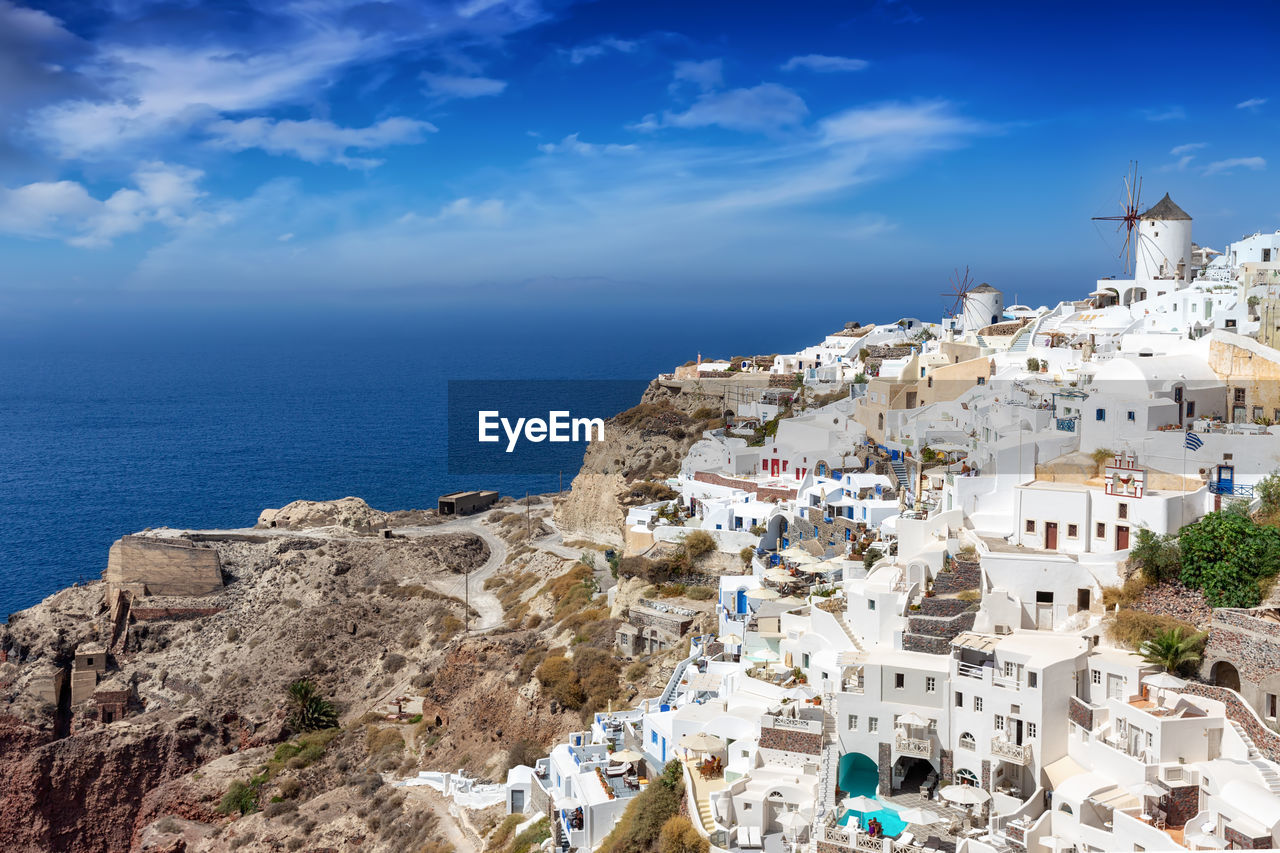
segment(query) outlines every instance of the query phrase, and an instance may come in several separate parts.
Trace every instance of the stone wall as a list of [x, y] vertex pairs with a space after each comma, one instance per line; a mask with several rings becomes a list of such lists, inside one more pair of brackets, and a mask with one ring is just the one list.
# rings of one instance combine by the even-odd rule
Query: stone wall
[[766, 501], [771, 499], [784, 500], [794, 499], [796, 495], [796, 489], [789, 489], [762, 487], [751, 481], [729, 478], [710, 472], [700, 471], [695, 473], [694, 480], [743, 490], [753, 493], [759, 500]]
[[953, 558], [950, 562], [950, 571], [939, 572], [934, 579], [933, 589], [936, 594], [952, 594], [968, 589], [976, 589], [980, 586], [981, 572], [980, 563], [976, 561], [965, 561]]
[[1213, 663], [1224, 660], [1235, 666], [1241, 678], [1242, 685], [1247, 682], [1257, 684], [1280, 672], [1280, 624], [1255, 616], [1249, 610], [1219, 609], [1214, 611], [1204, 655], [1207, 671], [1211, 671]]
[[1183, 826], [1199, 812], [1200, 789], [1198, 785], [1186, 785], [1170, 788], [1170, 794], [1164, 798], [1164, 807], [1166, 814], [1166, 825], [1171, 826]]
[[893, 763], [891, 745], [885, 741], [878, 744], [878, 792], [883, 795], [892, 795], [892, 767]]
[[674, 613], [662, 613], [646, 607], [630, 607], [628, 611], [628, 621], [637, 627], [653, 627], [678, 637], [685, 631], [692, 622], [692, 617]]
[[1270, 834], [1254, 838], [1249, 837], [1227, 825], [1224, 829], [1224, 838], [1230, 849], [1271, 849], [1271, 839]]
[[946, 618], [953, 617], [976, 607], [977, 602], [969, 602], [953, 598], [940, 598], [936, 596], [926, 597], [920, 601], [921, 609], [917, 612], [922, 616], [942, 617]]
[[129, 612], [134, 618], [140, 621], [175, 621], [201, 618], [222, 612], [223, 607], [198, 607], [167, 606], [163, 607], [132, 607]]
[[949, 654], [951, 638], [933, 637], [916, 634], [903, 634], [903, 650], [938, 655]]
[[817, 733], [762, 727], [760, 731], [759, 748], [768, 749], [811, 755], [820, 755], [822, 747], [822, 735]]
[[977, 614], [967, 610], [949, 618], [919, 615], [915, 612], [909, 617], [908, 628], [908, 633], [934, 637], [943, 638], [949, 641], [955, 638], [959, 633], [972, 629]]
[[111, 545], [104, 577], [108, 587], [108, 598], [112, 597], [112, 590], [128, 585], [143, 584], [148, 595], [201, 596], [220, 591], [223, 587], [219, 558], [215, 549], [208, 547], [201, 547], [184, 540], [164, 541], [140, 536], [125, 536]]
[[1092, 707], [1083, 701], [1073, 696], [1070, 700], [1068, 711], [1068, 719], [1072, 722], [1090, 731], [1093, 729], [1093, 719], [1094, 713]]

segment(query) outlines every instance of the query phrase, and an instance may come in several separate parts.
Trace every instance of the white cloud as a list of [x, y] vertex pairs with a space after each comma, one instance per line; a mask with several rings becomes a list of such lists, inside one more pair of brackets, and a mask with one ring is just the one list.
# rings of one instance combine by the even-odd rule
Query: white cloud
[[494, 226], [503, 224], [507, 217], [507, 209], [505, 203], [499, 199], [476, 200], [469, 197], [462, 197], [445, 204], [436, 215], [427, 221], [434, 222], [447, 222], [452, 221], [485, 226]]
[[104, 247], [117, 237], [136, 232], [152, 222], [175, 228], [181, 225], [196, 211], [196, 202], [202, 195], [195, 186], [203, 174], [197, 170], [157, 163], [141, 166], [133, 175], [135, 187], [119, 189], [104, 200], [95, 199], [83, 185], [73, 181], [39, 182], [11, 189], [0, 189], [0, 231], [20, 236], [62, 239], [72, 245], [82, 247]]
[[815, 54], [794, 56], [781, 65], [781, 70], [790, 71], [801, 69], [821, 73], [846, 72], [862, 71], [870, 65], [867, 61], [862, 59]]
[[787, 88], [773, 83], [764, 83], [751, 88], [705, 92], [684, 112], [665, 112], [660, 119], [652, 115], [633, 125], [632, 129], [647, 131], [664, 127], [693, 128], [715, 126], [746, 132], [766, 132], [800, 124], [808, 114], [808, 108], [798, 94]]
[[601, 154], [622, 153], [638, 150], [638, 146], [634, 144], [605, 144], [591, 143], [580, 140], [578, 132], [566, 136], [557, 143], [542, 143], [537, 148], [542, 152], [548, 154], [566, 153], [587, 156], [593, 156]]
[[396, 145], [419, 143], [437, 128], [432, 123], [400, 117], [389, 118], [364, 128], [341, 127], [329, 121], [313, 119], [303, 121], [270, 119], [258, 117], [239, 121], [223, 120], [211, 123], [206, 130], [213, 136], [212, 144], [235, 152], [257, 147], [274, 155], [291, 155], [312, 163], [334, 163], [352, 168], [366, 168], [379, 165], [381, 161], [347, 156], [347, 152], [353, 149], [366, 151]]
[[1160, 122], [1186, 119], [1187, 115], [1185, 109], [1181, 106], [1173, 105], [1165, 108], [1155, 109], [1144, 109], [1141, 114], [1147, 121]]
[[473, 98], [498, 95], [508, 86], [506, 81], [480, 76], [445, 74], [428, 74], [421, 75], [431, 94], [446, 98]]
[[562, 52], [571, 64], [578, 65], [612, 51], [627, 54], [635, 53], [639, 46], [639, 41], [621, 39], [611, 36], [607, 36], [598, 40], [577, 46]]
[[1198, 142], [1194, 143], [1189, 143], [1176, 146], [1169, 151], [1170, 155], [1178, 157], [1187, 155], [1204, 148], [1209, 144], [1205, 142]]
[[1242, 109], [1255, 110], [1268, 102], [1268, 98], [1251, 98], [1236, 104], [1236, 109]]
[[673, 75], [673, 88], [682, 83], [691, 83], [704, 92], [720, 88], [723, 84], [723, 59], [712, 59], [703, 61], [680, 61], [675, 64]]
[[1208, 175], [1228, 173], [1240, 168], [1257, 171], [1265, 169], [1266, 164], [1265, 158], [1258, 156], [1231, 158], [1212, 162], [1205, 167], [1204, 174]]
[[993, 130], [990, 125], [958, 114], [949, 102], [937, 100], [910, 104], [893, 102], [851, 109], [822, 120], [820, 127], [823, 139], [828, 144], [853, 143], [874, 143], [921, 148], [946, 147], [957, 140]]

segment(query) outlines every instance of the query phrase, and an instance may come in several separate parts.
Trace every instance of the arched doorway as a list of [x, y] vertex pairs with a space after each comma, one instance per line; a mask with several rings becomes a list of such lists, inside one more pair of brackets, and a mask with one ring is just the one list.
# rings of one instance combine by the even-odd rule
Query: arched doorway
[[1241, 685], [1239, 673], [1235, 666], [1227, 661], [1223, 660], [1214, 664], [1211, 671], [1211, 680], [1216, 685], [1239, 691]]
[[862, 796], [875, 797], [879, 786], [879, 773], [877, 763], [867, 755], [860, 753], [847, 753], [841, 756], [838, 773], [838, 787], [848, 796]]
[[933, 786], [937, 780], [936, 770], [930, 761], [916, 756], [900, 756], [893, 765], [892, 782], [895, 793], [917, 793], [923, 788]]
[[958, 784], [977, 786], [979, 782], [977, 775], [972, 771], [966, 768], [960, 768], [955, 773], [955, 782]]

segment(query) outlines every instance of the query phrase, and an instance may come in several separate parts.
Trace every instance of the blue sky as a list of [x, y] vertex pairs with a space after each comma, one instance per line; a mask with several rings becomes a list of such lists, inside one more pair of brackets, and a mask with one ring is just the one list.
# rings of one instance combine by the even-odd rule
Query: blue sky
[[843, 3], [573, 3], [530, 0], [190, 2], [0, 2], [0, 312], [199, 300], [230, 305], [325, 299], [396, 304], [538, 304], [561, 301], [616, 306], [663, 299], [712, 306], [731, 298], [837, 300], [844, 308], [893, 296], [927, 317], [940, 313], [947, 276], [958, 265], [1031, 303], [1088, 291], [1091, 277], [1119, 272], [1114, 234], [1088, 218], [1116, 212], [1128, 161], [1139, 160], [1147, 201], [1168, 192], [1195, 217], [1197, 241], [1216, 247], [1247, 232], [1280, 227], [1280, 197], [1275, 193], [1280, 97], [1266, 49], [1248, 50], [1231, 32], [1268, 45], [1280, 32], [1271, 4], [1162, 4], [1160, 15], [1116, 4], [965, 3], [871, 0]]

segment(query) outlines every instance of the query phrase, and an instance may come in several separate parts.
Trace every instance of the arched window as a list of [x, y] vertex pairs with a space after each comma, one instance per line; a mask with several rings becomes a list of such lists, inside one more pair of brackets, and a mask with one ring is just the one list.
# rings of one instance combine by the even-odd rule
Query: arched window
[[971, 750], [971, 751], [976, 750], [976, 740], [972, 734], [968, 732], [963, 732], [959, 738], [959, 746], [964, 749]]
[[817, 463], [815, 473], [818, 476], [827, 476], [828, 472], [827, 464], [821, 461]]
[[1063, 802], [1059, 807], [1059, 811], [1069, 815], [1073, 815], [1073, 811], [1071, 807], [1068, 803]]
[[974, 772], [965, 768], [956, 771], [955, 775], [955, 779], [958, 784], [978, 786], [978, 778]]

